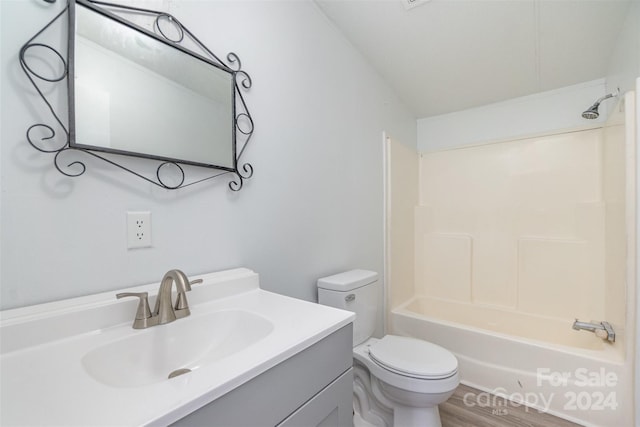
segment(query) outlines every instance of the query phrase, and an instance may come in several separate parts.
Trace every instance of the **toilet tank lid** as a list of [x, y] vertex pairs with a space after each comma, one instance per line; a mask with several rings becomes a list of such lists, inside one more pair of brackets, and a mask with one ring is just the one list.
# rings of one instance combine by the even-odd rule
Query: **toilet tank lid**
[[317, 287], [323, 289], [347, 292], [372, 283], [377, 281], [378, 275], [376, 272], [359, 269], [355, 269], [323, 278], [320, 278], [317, 282]]

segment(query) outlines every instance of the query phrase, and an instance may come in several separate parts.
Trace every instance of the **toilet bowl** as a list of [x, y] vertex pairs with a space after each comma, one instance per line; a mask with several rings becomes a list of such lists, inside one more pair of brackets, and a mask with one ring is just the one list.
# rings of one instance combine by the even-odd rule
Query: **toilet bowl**
[[457, 361], [453, 355], [443, 348], [421, 340], [391, 335], [387, 335], [380, 339], [371, 338], [354, 348], [354, 360], [366, 368], [372, 380], [372, 388], [371, 393], [379, 405], [389, 408], [393, 415], [393, 425], [397, 427], [404, 426], [441, 426], [437, 405], [447, 400], [454, 392], [459, 383], [459, 375], [457, 369]]
[[431, 427], [440, 427], [441, 423], [437, 405], [445, 401], [452, 395], [459, 383], [458, 362], [453, 354], [440, 346], [415, 338], [387, 335], [380, 339], [372, 338], [378, 307], [377, 273], [365, 270], [353, 270], [324, 278], [318, 280], [319, 303], [356, 312], [354, 324], [354, 422], [381, 427], [408, 427], [412, 426]]

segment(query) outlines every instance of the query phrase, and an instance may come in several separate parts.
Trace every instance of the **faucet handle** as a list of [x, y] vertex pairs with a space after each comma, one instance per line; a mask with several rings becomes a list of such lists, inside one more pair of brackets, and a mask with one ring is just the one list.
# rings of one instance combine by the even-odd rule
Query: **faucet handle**
[[[176, 301], [174, 309], [178, 318], [187, 316], [190, 314], [189, 307], [185, 292], [178, 292]], [[203, 283], [203, 279], [197, 279], [189, 282], [189, 291], [191, 285]], [[185, 310], [187, 311], [177, 312], [180, 310]]]
[[148, 292], [144, 292], [136, 293], [125, 292], [116, 294], [116, 298], [120, 299], [124, 297], [137, 297], [140, 299], [138, 305], [135, 319], [133, 325], [133, 329], [143, 329], [149, 326], [148, 321], [151, 317], [151, 313], [150, 308], [148, 302]]

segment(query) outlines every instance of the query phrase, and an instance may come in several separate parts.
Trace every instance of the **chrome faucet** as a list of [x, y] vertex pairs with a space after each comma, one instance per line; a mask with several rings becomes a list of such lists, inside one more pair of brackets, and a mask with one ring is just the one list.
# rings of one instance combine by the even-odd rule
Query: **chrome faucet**
[[[190, 311], [186, 297], [186, 292], [191, 291], [191, 284], [202, 283], [202, 279], [195, 280], [190, 282], [185, 274], [176, 268], [167, 272], [162, 279], [156, 299], [154, 311], [150, 312], [148, 301], [148, 292], [134, 293], [120, 293], [116, 295], [118, 299], [131, 296], [140, 298], [133, 326], [134, 329], [145, 329], [149, 327], [173, 322], [177, 319], [189, 316]], [[175, 283], [178, 296], [174, 307], [172, 301], [172, 285]]]
[[572, 328], [576, 330], [586, 330], [595, 333], [599, 337], [607, 340], [610, 342], [615, 342], [615, 332], [612, 326], [608, 322], [604, 321], [598, 323], [590, 322], [582, 322], [575, 318]]

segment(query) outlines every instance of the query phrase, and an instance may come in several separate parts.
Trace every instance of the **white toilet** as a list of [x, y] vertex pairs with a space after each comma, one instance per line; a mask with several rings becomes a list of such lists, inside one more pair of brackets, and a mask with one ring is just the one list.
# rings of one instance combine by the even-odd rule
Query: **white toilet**
[[440, 427], [441, 423], [437, 405], [448, 399], [459, 384], [458, 363], [454, 355], [444, 348], [419, 339], [391, 335], [387, 335], [380, 339], [372, 338], [378, 313], [378, 296], [380, 292], [377, 273], [364, 270], [353, 270], [319, 279], [317, 283], [319, 303], [355, 312], [353, 344], [354, 366], [354, 424], [387, 427]]

